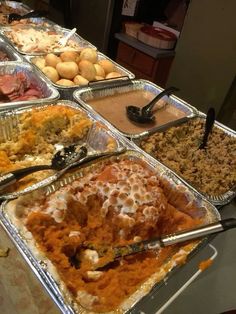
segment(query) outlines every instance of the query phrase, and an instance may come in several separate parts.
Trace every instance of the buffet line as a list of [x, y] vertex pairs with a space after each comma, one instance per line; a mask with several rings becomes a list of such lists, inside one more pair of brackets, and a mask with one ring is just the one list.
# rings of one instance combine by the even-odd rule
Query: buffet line
[[[61, 39], [70, 34], [70, 30], [61, 27], [44, 17], [36, 17], [9, 22], [9, 14], [26, 14], [32, 10], [26, 6], [14, 1], [1, 1], [0, 7], [0, 174], [1, 224], [61, 311], [65, 313], [122, 313], [138, 308], [138, 302], [143, 296], [150, 295], [153, 287], [159, 285], [180, 265], [186, 262], [191, 255], [201, 247], [202, 240], [198, 240], [151, 250], [131, 255], [96, 268], [96, 262], [107, 257], [110, 247], [124, 246], [186, 229], [190, 229], [219, 221], [220, 215], [216, 207], [229, 203], [236, 196], [236, 132], [216, 121], [204, 149], [200, 149], [208, 116], [174, 95], [166, 91], [143, 122], [133, 120], [145, 112], [140, 109], [164, 90], [150, 81], [135, 78], [133, 74], [97, 50], [94, 45], [76, 33], [61, 45]], [[128, 112], [127, 107], [131, 107], [132, 118]], [[102, 246], [103, 254], [99, 255]]]

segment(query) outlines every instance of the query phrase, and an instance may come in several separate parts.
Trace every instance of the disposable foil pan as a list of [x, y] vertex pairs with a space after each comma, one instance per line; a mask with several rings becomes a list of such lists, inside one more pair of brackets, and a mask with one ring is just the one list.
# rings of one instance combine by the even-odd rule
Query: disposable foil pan
[[21, 21], [17, 21], [17, 23], [12, 25], [13, 24], [8, 24], [4, 26], [6, 27], [20, 27], [25, 25], [30, 26], [30, 25], [33, 26], [51, 27], [58, 25], [57, 24], [50, 20], [44, 17], [35, 17], [33, 18], [23, 19], [21, 23]]
[[28, 80], [35, 86], [39, 87], [43, 94], [43, 98], [32, 101], [33, 100], [25, 101], [20, 101], [1, 103], [0, 106], [0, 110], [6, 110], [22, 106], [32, 105], [34, 103], [39, 103], [37, 104], [43, 103], [54, 100], [59, 98], [59, 94], [57, 90], [51, 85], [50, 81], [43, 76], [40, 71], [39, 71], [27, 63], [21, 62], [15, 62], [11, 61], [13, 62], [0, 63], [0, 75], [9, 74], [13, 74], [21, 72], [25, 74]]
[[[152, 92], [155, 96], [164, 90], [160, 87], [149, 81], [140, 79], [141, 80], [134, 80], [118, 83], [120, 82], [113, 82], [109, 85], [100, 86], [92, 87], [85, 87], [74, 92], [74, 98], [85, 108], [89, 111], [94, 113], [99, 114], [92, 106], [88, 104], [88, 100], [93, 100], [102, 97], [108, 97], [114, 95], [120, 94], [124, 94], [130, 91], [134, 91], [139, 90]], [[185, 121], [189, 118], [195, 116], [197, 113], [197, 109], [175, 96], [166, 96], [162, 99], [166, 99], [170, 105], [184, 112], [186, 116], [177, 120], [178, 121]], [[115, 125], [111, 123], [108, 118], [104, 117], [113, 127], [117, 128], [119, 132], [124, 136], [133, 139], [141, 137], [147, 134], [152, 131], [161, 129], [167, 125], [153, 126], [147, 127], [143, 130], [135, 132], [125, 132], [119, 129]], [[175, 121], [167, 123], [171, 125], [175, 123]], [[112, 107], [113, 105], [112, 103], [108, 104]], [[130, 103], [126, 105], [136, 105]], [[123, 113], [126, 115], [126, 112]]]
[[[113, 63], [116, 68], [116, 71], [120, 73], [121, 75], [130, 79], [132, 79], [134, 78], [134, 74], [129, 71], [117, 63], [106, 56], [100, 52], [98, 52], [98, 60], [108, 60]], [[71, 86], [64, 86], [51, 82], [53, 86], [55, 86], [59, 91], [61, 95], [61, 98], [73, 97], [72, 92], [76, 90], [85, 87], [79, 87], [79, 85]], [[33, 56], [25, 56], [25, 59], [34, 65], [32, 61], [32, 59], [35, 57]], [[105, 80], [98, 81], [96, 82], [98, 86], [105, 84], [107, 80], [103, 79]], [[58, 56], [61, 53], [57, 53]], [[115, 81], [115, 79], [112, 80]]]
[[[32, 9], [28, 6], [27, 5], [20, 2], [14, 1], [0, 1], [0, 7], [2, 4], [14, 9], [18, 11], [17, 12], [18, 14], [22, 13], [26, 13], [31, 11]], [[9, 14], [9, 12], [5, 13], [4, 11], [4, 14]], [[1, 13], [3, 13], [1, 9], [0, 12]]]
[[[23, 59], [21, 55], [10, 45], [5, 41], [3, 37], [0, 37], [0, 51], [1, 51], [7, 54], [9, 61], [22, 61]], [[7, 61], [0, 61], [1, 62], [9, 62]]]
[[[127, 141], [121, 137], [113, 130], [108, 128], [104, 122], [96, 116], [91, 113], [86, 112], [84, 108], [78, 107], [77, 103], [67, 100], [60, 100], [49, 103], [36, 103], [26, 107], [19, 108], [9, 111], [5, 111], [0, 112], [0, 136], [2, 143], [12, 139], [16, 132], [20, 132], [19, 125], [19, 119], [22, 114], [26, 112], [30, 112], [34, 109], [39, 110], [52, 106], [58, 105], [70, 107], [77, 111], [86, 113], [87, 118], [91, 121], [94, 126], [97, 125], [102, 127], [95, 128], [94, 132], [91, 134], [89, 140], [86, 135], [86, 137], [79, 141], [78, 145], [87, 144], [89, 149], [95, 152], [100, 151], [104, 151], [108, 150], [109, 144], [113, 143], [112, 149], [116, 150], [120, 150], [123, 148], [128, 147]], [[35, 190], [39, 187], [38, 183], [27, 186], [21, 190], [13, 192], [0, 194], [0, 201], [6, 199], [13, 199], [19, 196]], [[54, 176], [49, 174], [50, 178], [43, 180], [39, 180], [42, 181], [41, 185], [45, 185], [52, 180], [54, 180]], [[26, 156], [35, 159], [40, 159], [40, 156], [32, 154], [31, 156]], [[47, 164], [51, 160], [43, 160], [41, 163]]]
[[[215, 205], [220, 206], [227, 204], [236, 196], [236, 186], [234, 186], [228, 191], [223, 194], [215, 196], [204, 193], [198, 189], [195, 188], [194, 185], [188, 182], [180, 175], [176, 174], [181, 180], [185, 182], [185, 184], [204, 196], [210, 202]], [[143, 150], [140, 148], [141, 142], [141, 141], [146, 139], [150, 136], [148, 135], [154, 134], [157, 132], [163, 132], [174, 126], [180, 125], [186, 123], [186, 121], [176, 121], [176, 123], [169, 125], [164, 128], [160, 130], [154, 130], [148, 134], [145, 135], [139, 138], [134, 140], [133, 143], [135, 148], [138, 149]], [[236, 138], [236, 131], [233, 130], [224, 125], [217, 121], [215, 121], [214, 126], [220, 129], [226, 134], [232, 137]], [[206, 114], [199, 112], [196, 116], [191, 118], [192, 119], [199, 118], [197, 117], [204, 119], [206, 118]]]
[[[32, 50], [33, 51], [22, 51], [21, 47], [20, 47], [9, 38], [8, 34], [13, 31], [14, 33], [14, 27], [3, 27], [0, 31], [5, 38], [13, 45], [18, 52], [23, 54], [26, 55], [35, 55], [33, 56], [42, 55], [46, 53], [59, 52], [60, 52], [60, 49], [48, 48], [48, 51], [44, 51], [36, 52]], [[53, 32], [59, 35], [66, 36], [70, 31], [70, 30], [56, 25], [47, 27], [39, 26], [26, 25], [22, 25], [22, 26], [17, 27], [17, 30], [21, 30], [34, 29], [39, 31], [52, 32]], [[80, 46], [79, 50], [80, 49], [88, 47], [95, 49], [96, 49], [96, 47], [77, 34], [75, 33], [70, 39]]]
[[[10, 209], [14, 204], [14, 202], [4, 202], [1, 207], [0, 218], [2, 224], [6, 231], [21, 253], [30, 267], [37, 277], [42, 283], [55, 302], [63, 313], [81, 313], [85, 314], [94, 312], [86, 310], [77, 304], [71, 299], [70, 295], [58, 276], [53, 266], [43, 253], [39, 251], [34, 241], [30, 236], [22, 222], [18, 221]], [[138, 151], [129, 150], [122, 155], [110, 157], [113, 161], [125, 158], [131, 160], [141, 160], [159, 176], [169, 181], [173, 189], [179, 189], [184, 192], [187, 198], [190, 202], [194, 202], [201, 211], [204, 209], [206, 219], [205, 222], [210, 223], [220, 220], [220, 216], [217, 210], [212, 204], [202, 197], [199, 193], [184, 185], [183, 182], [164, 166], [158, 162]], [[177, 270], [175, 259], [180, 254], [185, 257], [197, 252], [201, 245], [201, 241], [197, 241], [192, 244], [183, 247], [164, 264], [159, 271], [153, 274], [147, 281], [142, 284], [140, 288], [122, 303], [118, 309], [108, 313], [127, 313], [130, 309], [132, 312], [138, 311], [138, 303], [143, 297], [148, 295], [153, 287], [157, 289], [159, 285], [163, 285], [163, 281], [166, 281], [171, 274]], [[53, 193], [61, 187], [68, 185], [76, 179], [82, 177], [84, 171], [91, 172], [95, 169], [98, 164], [104, 161], [104, 159], [86, 165], [70, 174], [65, 175], [65, 177], [41, 190], [45, 196]], [[34, 193], [31, 197], [34, 198]]]

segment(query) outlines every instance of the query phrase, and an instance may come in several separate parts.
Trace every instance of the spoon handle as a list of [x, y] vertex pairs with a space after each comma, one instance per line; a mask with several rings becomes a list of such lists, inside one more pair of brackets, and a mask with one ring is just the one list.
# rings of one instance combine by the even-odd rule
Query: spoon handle
[[152, 250], [153, 249], [157, 249], [182, 242], [199, 238], [212, 234], [213, 234], [228, 230], [236, 227], [236, 218], [230, 218], [226, 219], [193, 229], [172, 234], [163, 236], [162, 237], [135, 243], [126, 246], [118, 247], [114, 247], [114, 257], [117, 258], [144, 251]]
[[157, 101], [161, 99], [163, 97], [167, 95], [168, 96], [174, 92], [179, 90], [178, 88], [174, 87], [170, 87], [168, 88], [167, 88], [160, 93], [155, 97], [154, 98], [151, 102], [142, 108], [142, 114], [148, 115], [152, 110]]
[[67, 35], [59, 40], [59, 42], [62, 46], [66, 46], [67, 43], [70, 38], [75, 34], [77, 29], [75, 28], [73, 28]]
[[199, 147], [199, 149], [204, 149], [206, 147], [209, 135], [213, 127], [215, 119], [215, 112], [214, 108], [210, 108], [207, 113], [206, 121], [205, 125], [205, 129], [203, 137], [202, 142]]
[[34, 10], [36, 11], [32, 11], [22, 16], [21, 19], [32, 18], [42, 17], [46, 15], [47, 15], [47, 11], [41, 10]]
[[51, 169], [51, 165], [35, 165], [37, 166], [33, 166], [21, 169], [18, 169], [0, 176], [0, 190], [14, 183], [18, 180], [34, 172], [42, 170]]

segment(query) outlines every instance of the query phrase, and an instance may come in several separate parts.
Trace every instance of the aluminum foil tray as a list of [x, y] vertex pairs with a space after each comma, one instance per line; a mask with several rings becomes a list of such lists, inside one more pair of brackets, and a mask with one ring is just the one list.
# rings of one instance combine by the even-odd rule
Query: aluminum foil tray
[[[26, 5], [20, 2], [12, 1], [0, 1], [0, 7], [3, 3], [3, 5], [6, 5], [11, 8], [14, 9], [14, 13], [20, 14], [22, 15], [27, 13], [31, 11], [32, 9]], [[5, 13], [1, 13], [3, 12], [0, 8], [0, 26], [4, 26], [9, 25], [8, 22], [8, 14], [12, 12]]]
[[[118, 83], [120, 82], [113, 82], [109, 85], [100, 86], [83, 88], [74, 92], [74, 98], [85, 108], [89, 111], [98, 114], [100, 114], [88, 104], [88, 100], [89, 101], [102, 97], [103, 98], [119, 94], [124, 94], [131, 91], [136, 91], [140, 90], [146, 92], [150, 92], [156, 95], [163, 91], [163, 88], [160, 87], [149, 81], [144, 80], [140, 79], [141, 80], [134, 80]], [[186, 116], [179, 119], [180, 121], [184, 121], [188, 118], [195, 116], [197, 113], [197, 109], [175, 96], [166, 97], [166, 96], [162, 99], [166, 99], [171, 106], [175, 109], [179, 109], [184, 112]], [[125, 132], [117, 127], [114, 123], [110, 122], [109, 119], [104, 116], [104, 117], [113, 127], [117, 128], [122, 135], [132, 139], [138, 138], [143, 136], [154, 130], [159, 130], [166, 126], [166, 124], [158, 126], [145, 126], [144, 128], [140, 128], [132, 132]], [[124, 107], [124, 115], [126, 118], [126, 112]], [[127, 105], [135, 105], [128, 102]], [[112, 103], [109, 104], [109, 106], [113, 107]], [[167, 124], [172, 125], [172, 121]]]
[[[39, 110], [57, 105], [62, 105], [74, 109], [79, 112], [85, 113], [85, 115], [92, 124], [93, 126], [88, 134], [76, 144], [80, 145], [84, 145], [86, 142], [89, 153], [100, 152], [110, 150], [120, 150], [125, 147], [128, 147], [126, 140], [122, 138], [114, 131], [108, 128], [99, 117], [87, 112], [82, 108], [80, 107], [74, 102], [66, 100], [60, 100], [49, 103], [34, 103], [32, 106], [15, 109], [10, 111], [0, 112], [0, 137], [1, 143], [7, 143], [7, 141], [15, 138], [17, 133], [20, 132], [19, 124], [20, 118], [24, 113], [30, 112], [34, 109]], [[1, 191], [0, 200], [7, 199], [12, 199], [18, 197], [18, 196], [32, 191], [38, 188], [38, 183], [34, 184], [29, 184], [18, 191]], [[41, 156], [38, 154], [36, 155], [32, 153], [31, 155], [26, 155], [22, 160], [36, 161], [36, 164], [48, 164], [51, 160]], [[42, 184], [46, 185], [55, 179], [51, 173], [46, 172], [46, 175], [40, 175], [39, 180], [43, 182]], [[48, 182], [42, 179], [49, 177]], [[50, 137], [47, 142], [50, 143]], [[57, 148], [55, 146], [55, 153]]]
[[[121, 75], [126, 77], [132, 79], [134, 78], [134, 74], [129, 71], [123, 67], [106, 56], [100, 52], [98, 52], [98, 60], [103, 60], [105, 59], [110, 61], [115, 65], [117, 72], [119, 72]], [[84, 88], [78, 85], [72, 86], [64, 86], [54, 83], [51, 80], [52, 85], [56, 87], [60, 92], [63, 92], [63, 95], [65, 98], [66, 94], [70, 94], [70, 96], [72, 92], [80, 88]], [[25, 56], [24, 58], [29, 62], [38, 68], [37, 66], [33, 64], [32, 59], [35, 57], [33, 56]], [[106, 80], [105, 79], [103, 80], [95, 82], [99, 85], [106, 84]], [[57, 53], [57, 55], [60, 55], [60, 53]], [[46, 55], [47, 54], [43, 55], [46, 56]]]
[[[29, 265], [31, 269], [36, 275], [60, 309], [62, 313], [94, 313], [94, 312], [86, 310], [73, 301], [65, 285], [60, 279], [53, 265], [37, 247], [31, 235], [26, 228], [21, 220], [16, 218], [13, 208], [18, 200], [8, 202], [4, 202], [1, 207], [0, 216], [1, 223]], [[170, 189], [176, 189], [184, 193], [187, 202], [194, 203], [201, 213], [204, 212], [204, 218], [206, 224], [220, 220], [220, 216], [216, 208], [209, 202], [203, 198], [199, 193], [184, 185], [183, 182], [164, 166], [149, 156], [146, 156], [141, 152], [130, 150], [121, 155], [110, 157], [112, 161], [119, 160], [124, 158], [133, 161], [137, 160], [143, 163], [160, 177], [166, 180], [170, 183]], [[181, 248], [173, 255], [146, 281], [142, 284], [138, 290], [134, 293], [121, 304], [118, 309], [108, 313], [125, 313], [130, 310], [135, 312], [138, 311], [138, 302], [145, 296], [150, 296], [155, 289], [155, 295], [157, 295], [158, 286], [163, 284], [173, 272], [177, 272], [180, 266], [176, 266], [177, 259], [181, 257], [185, 258], [197, 252], [201, 247], [201, 241], [196, 241], [192, 243], [185, 245]], [[38, 187], [38, 191], [44, 197], [53, 193], [62, 187], [70, 185], [76, 179], [83, 177], [83, 173], [93, 172], [99, 164], [107, 160], [103, 158], [76, 170], [50, 185], [42, 188]], [[25, 197], [35, 199], [36, 195], [35, 192], [20, 198], [22, 202]], [[154, 286], [156, 288], [151, 291]]]
[[[0, 31], [5, 38], [9, 41], [9, 43], [13, 45], [18, 52], [23, 54], [26, 55], [35, 55], [33, 56], [41, 55], [52, 52], [59, 52], [61, 51], [57, 49], [55, 51], [53, 48], [47, 51], [42, 51], [38, 52], [32, 51], [26, 51], [28, 52], [22, 51], [22, 50], [19, 46], [10, 39], [7, 34], [15, 29], [13, 28], [15, 27], [5, 27], [1, 29], [0, 30]], [[30, 29], [34, 29], [40, 31], [50, 32], [54, 32], [59, 35], [66, 36], [70, 31], [69, 29], [63, 28], [59, 26], [55, 25], [47, 27], [39, 26], [25, 25], [21, 25], [23, 26], [17, 27], [18, 31], [20, 29], [25, 30]], [[89, 42], [87, 41], [77, 34], [75, 34], [69, 39], [76, 43], [80, 46], [80, 50], [82, 48], [89, 47], [95, 49], [97, 48]]]
[[43, 76], [40, 71], [39, 71], [27, 63], [21, 62], [15, 62], [11, 61], [13, 62], [0, 63], [0, 75], [9, 74], [13, 74], [21, 72], [25, 74], [28, 80], [34, 85], [40, 88], [45, 98], [38, 99], [33, 101], [32, 100], [26, 101], [20, 101], [1, 103], [0, 106], [0, 110], [7, 110], [18, 107], [30, 105], [37, 103], [39, 104], [54, 100], [59, 98], [59, 94], [57, 90], [51, 85], [50, 81]]
[[16, 10], [17, 10], [18, 15], [19, 14], [23, 14], [31, 11], [32, 9], [28, 6], [27, 5], [20, 2], [14, 1], [0, 1], [0, 14], [9, 14], [9, 12], [3, 12], [1, 8], [1, 5], [5, 5]]
[[[9, 61], [23, 61], [23, 59], [21, 55], [10, 45], [5, 41], [3, 37], [0, 37], [0, 51], [6, 53], [9, 59]], [[9, 62], [7, 61], [0, 61], [1, 62]]]
[[[195, 188], [194, 185], [188, 182], [180, 175], [176, 174], [179, 178], [185, 182], [185, 184], [189, 186], [200, 193], [209, 201], [213, 204], [218, 206], [222, 206], [229, 203], [236, 195], [236, 186], [234, 186], [228, 191], [223, 194], [216, 196], [211, 195], [204, 193], [200, 190]], [[139, 138], [134, 140], [133, 143], [135, 148], [138, 149], [143, 150], [140, 148], [141, 142], [141, 141], [146, 139], [150, 136], [148, 135], [154, 134], [157, 132], [163, 132], [174, 126], [180, 125], [186, 123], [186, 120], [185, 122], [181, 121], [176, 121], [176, 123], [166, 127], [161, 130], [157, 131], [153, 131]], [[220, 129], [226, 134], [236, 139], [236, 131], [233, 130], [222, 124], [217, 121], [215, 121], [214, 126], [215, 126]], [[199, 117], [205, 120], [206, 116], [204, 113], [200, 112], [194, 117], [193, 117], [189, 119], [194, 119]]]

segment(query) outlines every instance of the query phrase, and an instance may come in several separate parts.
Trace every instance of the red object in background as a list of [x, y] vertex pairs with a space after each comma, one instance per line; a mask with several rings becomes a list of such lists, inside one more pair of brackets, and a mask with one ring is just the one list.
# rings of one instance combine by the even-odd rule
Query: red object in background
[[173, 49], [177, 40], [177, 36], [173, 33], [165, 29], [159, 27], [149, 26], [143, 26], [138, 32], [138, 39], [144, 43], [153, 47], [161, 49]]
[[153, 37], [168, 41], [176, 41], [177, 39], [177, 38], [175, 34], [171, 32], [166, 30], [159, 27], [148, 26], [144, 26], [139, 30], [142, 31], [144, 33]]

